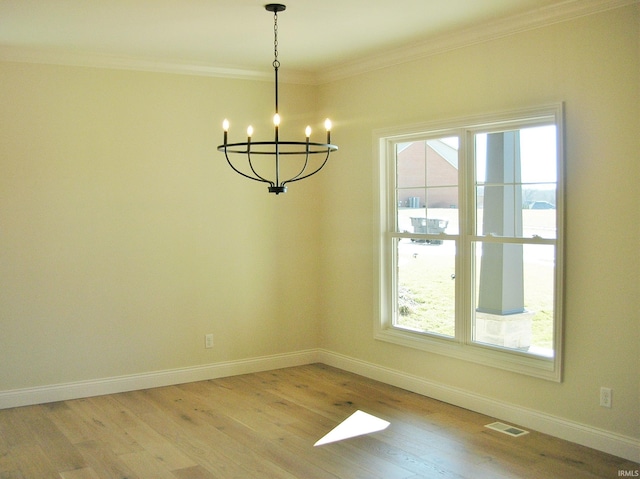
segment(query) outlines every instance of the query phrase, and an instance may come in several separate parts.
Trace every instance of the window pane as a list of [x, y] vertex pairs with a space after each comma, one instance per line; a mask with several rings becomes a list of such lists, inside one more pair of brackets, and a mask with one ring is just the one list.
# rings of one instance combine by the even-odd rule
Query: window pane
[[455, 335], [455, 241], [395, 239], [397, 266], [396, 312], [393, 325], [400, 328], [452, 337]]
[[422, 187], [426, 186], [426, 142], [422, 141], [416, 141], [418, 142], [400, 143], [396, 145], [396, 162], [397, 188], [418, 187]]
[[[458, 137], [444, 137], [438, 139], [422, 140], [396, 144], [396, 188], [397, 214], [398, 220], [397, 231], [404, 232], [428, 232], [415, 230], [416, 220], [412, 223], [410, 217], [428, 219], [432, 220], [446, 220], [449, 229], [448, 234], [458, 234], [458, 217], [457, 210], [459, 201], [458, 194]], [[455, 209], [441, 214], [441, 209]], [[437, 233], [441, 231], [427, 231], [431, 233]], [[414, 210], [407, 213], [407, 209]]]
[[557, 183], [557, 161], [556, 128], [555, 124], [545, 126], [524, 128], [520, 130], [520, 139], [521, 157], [522, 169], [521, 167], [522, 181], [525, 183]]
[[438, 139], [424, 140], [396, 144], [396, 160], [397, 188], [432, 186], [454, 186], [458, 184], [458, 137], [445, 137]]
[[536, 235], [545, 238], [556, 238], [557, 234], [556, 201], [556, 192], [555, 188], [550, 188], [545, 184], [541, 185], [528, 185], [523, 192], [523, 197], [525, 198], [523, 214], [523, 236], [529, 238]]
[[[399, 207], [397, 211], [398, 228], [398, 232], [406, 233], [425, 234], [437, 234], [444, 233], [453, 235], [458, 234], [458, 208], [432, 208], [428, 209], [422, 208], [416, 209], [403, 207]], [[429, 216], [425, 216], [427, 211]]]
[[474, 341], [481, 343], [527, 352], [546, 357], [553, 357], [554, 311], [554, 289], [555, 245], [530, 245], [476, 242], [475, 246], [474, 311]]
[[420, 208], [424, 208], [425, 204], [426, 192], [424, 188], [405, 188], [399, 189], [397, 191], [398, 206], [401, 208], [410, 208], [415, 209]]
[[397, 232], [414, 232], [410, 217], [426, 217], [426, 212], [425, 203], [426, 193], [424, 188], [415, 188], [411, 189], [401, 189], [397, 190]]
[[482, 193], [478, 192], [476, 197], [477, 211], [477, 235], [488, 235], [512, 237], [522, 237], [523, 232], [522, 227], [522, 205], [520, 192], [520, 188], [513, 185], [504, 185], [500, 186], [486, 186], [477, 189], [482, 191]]
[[439, 188], [429, 188], [427, 191], [427, 201], [426, 216], [428, 219], [428, 230], [423, 232], [433, 234], [445, 233], [451, 235], [459, 234], [459, 220], [457, 200], [458, 191], [458, 187], [443, 187]]
[[450, 187], [433, 187], [427, 189], [427, 200], [426, 202], [428, 209], [441, 208], [458, 208], [458, 189], [455, 185]]
[[426, 141], [427, 181], [426, 185], [430, 187], [437, 186], [456, 186], [458, 183], [458, 141], [457, 137], [448, 137]]
[[[556, 141], [556, 126], [542, 126], [487, 133], [475, 133], [475, 190], [476, 212], [476, 234], [510, 237], [532, 237], [536, 235], [547, 238], [556, 238], [556, 217], [555, 213], [557, 172]], [[547, 210], [546, 213], [534, 213], [529, 210]]]

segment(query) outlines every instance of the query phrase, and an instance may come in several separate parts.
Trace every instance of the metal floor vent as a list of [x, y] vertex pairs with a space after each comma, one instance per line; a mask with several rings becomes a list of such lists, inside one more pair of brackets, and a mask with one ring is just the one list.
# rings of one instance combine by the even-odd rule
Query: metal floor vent
[[484, 426], [486, 427], [511, 436], [516, 437], [524, 435], [529, 433], [528, 431], [506, 424], [499, 422], [495, 422]]

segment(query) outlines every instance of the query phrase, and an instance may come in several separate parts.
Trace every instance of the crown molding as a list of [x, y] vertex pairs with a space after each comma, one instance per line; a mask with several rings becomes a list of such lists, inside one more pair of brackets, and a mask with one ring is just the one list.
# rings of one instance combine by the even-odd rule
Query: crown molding
[[[431, 38], [417, 43], [371, 55], [313, 72], [289, 70], [281, 73], [281, 81], [288, 83], [319, 85], [421, 59], [434, 55], [518, 33], [634, 4], [639, 4], [640, 0], [568, 0], [559, 4], [543, 7], [533, 11]], [[171, 60], [122, 56], [98, 53], [6, 46], [0, 46], [0, 61], [30, 63], [155, 72], [260, 81], [273, 81], [272, 71]]]
[[[62, 50], [0, 46], [0, 61], [23, 63], [29, 63], [96, 68], [153, 72], [215, 77], [259, 81], [273, 81], [273, 70], [257, 70], [228, 66], [220, 66], [164, 59], [156, 59], [83, 52], [74, 52]], [[288, 71], [280, 74], [280, 79], [285, 83], [313, 84], [317, 83], [315, 75], [311, 72], [295, 71]]]
[[521, 14], [447, 34], [436, 36], [427, 40], [344, 63], [316, 73], [316, 83], [321, 84], [328, 83], [365, 73], [410, 62], [464, 47], [486, 42], [503, 37], [586, 16], [630, 5], [639, 3], [639, 0], [568, 0], [562, 3], [538, 9], [534, 11]]

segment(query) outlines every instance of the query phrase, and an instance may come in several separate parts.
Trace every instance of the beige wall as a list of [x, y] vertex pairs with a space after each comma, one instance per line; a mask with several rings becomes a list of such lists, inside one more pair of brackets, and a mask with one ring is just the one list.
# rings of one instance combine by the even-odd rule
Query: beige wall
[[[639, 61], [638, 54], [640, 9], [637, 5], [487, 42], [322, 86], [323, 105], [335, 115], [335, 137], [342, 150], [340, 165], [334, 165], [323, 178], [331, 193], [325, 197], [323, 293], [323, 345], [329, 350], [421, 377], [445, 385], [636, 438], [640, 437], [640, 285], [639, 172], [640, 156]], [[565, 347], [564, 382], [559, 384], [373, 340], [374, 271], [373, 226], [373, 173], [377, 160], [373, 155], [372, 131], [376, 129], [533, 106], [565, 101], [567, 154]], [[599, 387], [613, 387], [614, 407], [608, 410], [599, 406]]]
[[[221, 122], [227, 115], [232, 123], [231, 140], [243, 141], [248, 120], [264, 118], [264, 124], [254, 123], [257, 135], [271, 135], [273, 84], [164, 74], [6, 63], [0, 65], [0, 391], [169, 369], [303, 350], [318, 346], [319, 259], [318, 182], [311, 178], [302, 189], [293, 184], [288, 195], [271, 196], [264, 185], [246, 180], [233, 173], [215, 147], [222, 142]], [[309, 111], [317, 109], [309, 87], [282, 85], [283, 130], [295, 125], [302, 139]], [[204, 333], [214, 333], [215, 349], [204, 350]]]
[[[272, 83], [191, 77], [178, 75], [7, 63], [0, 66], [0, 391], [216, 363], [318, 347], [561, 418], [637, 438], [639, 410], [639, 208], [639, 9], [637, 5], [495, 40], [317, 87], [287, 85], [281, 100], [282, 121], [298, 130], [322, 117], [314, 112], [331, 112], [339, 155], [321, 175], [290, 187], [290, 192], [277, 198], [231, 172], [214, 148], [220, 141], [220, 122], [227, 115], [240, 137], [250, 119], [265, 118], [256, 131], [264, 131], [271, 115]], [[556, 102], [566, 101], [567, 177], [565, 372], [562, 384], [548, 382], [373, 340], [373, 181], [372, 130], [381, 128]], [[613, 387], [613, 409], [598, 407], [599, 386]], [[202, 336], [214, 332], [216, 348], [205, 351]]]

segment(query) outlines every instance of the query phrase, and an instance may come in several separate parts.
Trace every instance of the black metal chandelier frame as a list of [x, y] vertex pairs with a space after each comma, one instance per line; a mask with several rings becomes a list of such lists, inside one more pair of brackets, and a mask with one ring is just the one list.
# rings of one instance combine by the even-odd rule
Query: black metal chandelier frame
[[[280, 119], [278, 107], [279, 92], [278, 75], [280, 64], [278, 57], [278, 13], [285, 10], [286, 6], [282, 4], [266, 4], [265, 9], [274, 14], [274, 60], [272, 64], [275, 76], [275, 104], [274, 127], [274, 141], [252, 141], [251, 137], [253, 133], [251, 125], [247, 131], [247, 142], [228, 143], [229, 122], [225, 120], [223, 124], [223, 144], [218, 146], [217, 150], [224, 153], [229, 166], [238, 174], [252, 180], [269, 184], [268, 191], [277, 195], [287, 191], [287, 184], [305, 179], [319, 172], [326, 164], [331, 153], [338, 149], [337, 145], [331, 144], [331, 124], [328, 118], [325, 122], [327, 137], [326, 143], [314, 142], [310, 141], [311, 130], [308, 126], [305, 132], [306, 141], [280, 141], [279, 134]], [[280, 159], [281, 155], [290, 155], [305, 156], [299, 172], [285, 180], [281, 180], [280, 167]], [[269, 155], [275, 158], [275, 165], [274, 179], [269, 179], [256, 171], [252, 157], [254, 155]], [[246, 173], [237, 168], [230, 159], [229, 154], [241, 154], [246, 156], [251, 174]], [[307, 172], [310, 162], [310, 155], [319, 155], [324, 153], [325, 157], [313, 171]]]

